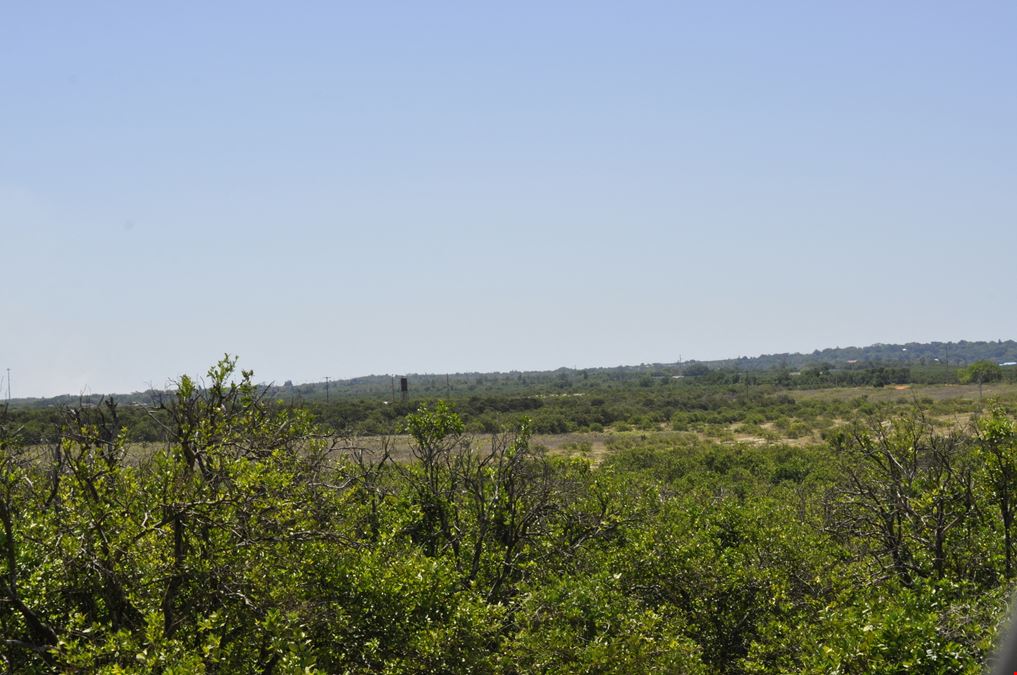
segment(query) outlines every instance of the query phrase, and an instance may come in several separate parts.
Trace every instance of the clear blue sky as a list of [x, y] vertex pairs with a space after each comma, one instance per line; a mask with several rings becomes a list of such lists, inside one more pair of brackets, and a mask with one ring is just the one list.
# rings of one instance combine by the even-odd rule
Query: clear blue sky
[[1017, 244], [1017, 2], [578, 2], [447, 3], [65, 2], [5, 3], [0, 14], [0, 369], [12, 367], [14, 396], [141, 390], [184, 373], [201, 373], [224, 352], [237, 353], [259, 380], [318, 380], [374, 373], [530, 369], [716, 358], [894, 341], [1011, 338], [1017, 336], [1014, 264]]

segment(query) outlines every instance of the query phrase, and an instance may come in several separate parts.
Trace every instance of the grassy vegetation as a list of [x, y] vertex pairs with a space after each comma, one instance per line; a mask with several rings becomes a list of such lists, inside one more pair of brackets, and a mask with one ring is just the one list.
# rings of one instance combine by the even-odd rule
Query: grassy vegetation
[[286, 402], [225, 361], [210, 369], [202, 387], [188, 377], [156, 406], [94, 405], [0, 409], [0, 656], [9, 672], [572, 672], [797, 673], [982, 672], [1017, 573], [1011, 503], [1017, 492], [1017, 386], [1012, 383], [804, 388], [772, 381], [634, 380], [575, 391], [518, 391], [401, 403], [372, 397]]

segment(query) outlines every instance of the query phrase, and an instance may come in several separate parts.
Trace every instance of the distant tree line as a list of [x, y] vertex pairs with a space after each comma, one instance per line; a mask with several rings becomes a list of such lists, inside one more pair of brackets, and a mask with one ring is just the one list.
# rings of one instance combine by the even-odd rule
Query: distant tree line
[[[784, 386], [848, 386], [910, 383], [925, 384], [958, 383], [957, 369], [981, 361], [997, 364], [1017, 362], [1017, 342], [1010, 340], [1000, 341], [889, 344], [817, 350], [809, 354], [789, 353], [713, 361], [694, 361], [580, 369], [562, 368], [551, 371], [527, 371], [439, 374], [408, 374], [410, 397], [419, 400], [459, 400], [475, 396], [522, 396], [578, 391], [624, 389], [633, 386], [653, 386], [686, 376], [699, 377], [710, 374], [704, 381], [710, 383], [774, 383]], [[273, 398], [295, 405], [336, 398], [388, 400], [391, 405], [401, 403], [398, 375], [371, 375], [362, 377], [298, 384], [287, 381], [280, 385], [269, 383], [263, 385]], [[65, 407], [99, 403], [104, 397], [99, 394], [16, 400], [16, 407]], [[116, 395], [118, 400], [127, 405], [148, 405], [168, 392], [150, 391]], [[793, 379], [792, 373], [813, 374], [803, 379]], [[856, 371], [874, 371], [865, 376]], [[905, 377], [901, 367], [909, 370]]]

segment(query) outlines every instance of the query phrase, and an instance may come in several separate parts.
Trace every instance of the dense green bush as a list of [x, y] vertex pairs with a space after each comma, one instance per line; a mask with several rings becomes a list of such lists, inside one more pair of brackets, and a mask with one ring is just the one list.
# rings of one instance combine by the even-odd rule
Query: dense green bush
[[[16, 412], [0, 409], [0, 658], [10, 672], [683, 672], [976, 672], [988, 654], [1015, 572], [1009, 499], [1017, 492], [1017, 438], [1011, 410], [999, 406], [970, 428], [940, 427], [917, 408], [864, 401], [802, 400], [774, 390], [723, 386], [693, 394], [654, 383], [620, 396], [468, 400], [469, 418], [445, 402], [414, 408], [343, 403], [351, 417], [326, 419], [340, 408], [278, 404], [228, 357], [210, 370], [202, 386], [184, 376], [173, 393], [143, 411], [109, 402], [72, 408], [50, 418], [44, 446]], [[535, 430], [572, 430], [587, 420], [642, 429], [608, 436], [608, 456], [594, 466], [591, 443], [574, 441], [570, 456], [550, 456], [530, 439]], [[351, 419], [400, 431], [410, 438], [410, 454], [394, 457], [392, 442], [365, 446], [332, 430], [357, 426]], [[729, 423], [804, 439], [824, 419], [827, 442], [750, 446], [733, 442]], [[136, 445], [132, 423], [155, 424], [163, 443]], [[663, 419], [684, 431], [658, 431]], [[471, 434], [509, 426], [509, 433]]]

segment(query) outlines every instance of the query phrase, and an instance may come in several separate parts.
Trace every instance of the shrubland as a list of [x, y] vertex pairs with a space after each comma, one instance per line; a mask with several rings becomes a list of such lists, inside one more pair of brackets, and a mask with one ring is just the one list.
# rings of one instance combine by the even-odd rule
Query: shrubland
[[[199, 380], [182, 376], [174, 390], [144, 406], [122, 406], [114, 401], [47, 411], [45, 423], [11, 408], [0, 411], [0, 655], [9, 672], [569, 672], [798, 673], [982, 672], [1003, 617], [1015, 573], [1013, 529], [1017, 475], [1017, 426], [1010, 403], [966, 398], [799, 396], [768, 384], [652, 385], [553, 398], [522, 395], [397, 405], [360, 401], [381, 426], [408, 439], [409, 453], [395, 453], [396, 438], [357, 435], [371, 429], [341, 415], [354, 405], [287, 405], [226, 357]], [[533, 434], [594, 428], [630, 427], [608, 435], [607, 452], [594, 463], [582, 441], [566, 452], [547, 452]]]

